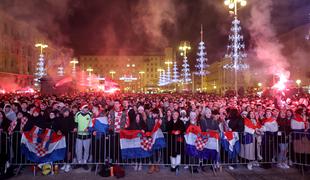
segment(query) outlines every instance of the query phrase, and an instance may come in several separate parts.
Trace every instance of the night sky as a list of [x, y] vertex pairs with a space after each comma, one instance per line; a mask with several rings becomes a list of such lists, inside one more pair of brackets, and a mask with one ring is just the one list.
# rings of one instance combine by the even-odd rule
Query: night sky
[[[0, 0], [0, 7], [4, 11], [19, 19], [32, 23], [41, 31], [47, 34], [51, 40], [61, 46], [65, 46], [74, 50], [75, 55], [93, 55], [112, 54], [120, 50], [124, 50], [132, 54], [141, 54], [141, 52], [162, 52], [164, 46], [177, 47], [179, 42], [183, 40], [188, 40], [194, 48], [192, 54], [196, 54], [196, 48], [200, 38], [200, 25], [203, 24], [205, 35], [204, 39], [207, 44], [208, 57], [211, 62], [224, 56], [226, 50], [227, 38], [232, 18], [228, 12], [228, 8], [224, 6], [223, 0], [27, 0], [23, 1], [13, 0]], [[272, 15], [272, 22], [278, 35], [285, 33], [299, 26], [309, 23], [310, 4], [310, 0], [274, 0]], [[246, 25], [254, 0], [248, 0], [248, 6], [241, 9], [239, 15], [241, 20], [247, 47], [251, 47], [251, 39]], [[264, 0], [259, 0], [262, 4]]]

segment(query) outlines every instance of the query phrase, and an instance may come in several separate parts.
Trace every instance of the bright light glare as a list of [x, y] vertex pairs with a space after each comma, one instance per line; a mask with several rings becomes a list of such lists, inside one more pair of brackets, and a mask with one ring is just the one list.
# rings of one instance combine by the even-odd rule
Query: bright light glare
[[227, 7], [230, 3], [230, 1], [229, 0], [225, 0], [224, 3]]
[[231, 9], [233, 9], [235, 7], [234, 3], [230, 3], [228, 7]]
[[240, 4], [242, 5], [240, 6], [246, 6], [247, 5], [247, 1], [243, 0], [242, 0]]
[[286, 86], [285, 84], [286, 84], [288, 80], [286, 75], [282, 73], [279, 75], [279, 81], [271, 88], [276, 89], [280, 91], [281, 91], [285, 90]]

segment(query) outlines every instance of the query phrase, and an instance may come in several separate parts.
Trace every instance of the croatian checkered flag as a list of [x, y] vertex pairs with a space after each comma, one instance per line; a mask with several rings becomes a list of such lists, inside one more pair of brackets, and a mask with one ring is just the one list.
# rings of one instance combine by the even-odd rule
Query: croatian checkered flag
[[152, 148], [153, 144], [153, 140], [152, 136], [145, 136], [143, 137], [142, 135], [141, 140], [141, 147], [146, 151], [150, 151]]
[[21, 149], [22, 153], [26, 158], [28, 160], [32, 162], [39, 163], [52, 162], [57, 161], [64, 160], [66, 152], [66, 144], [65, 137], [61, 135], [58, 135], [50, 129], [42, 129], [38, 127], [34, 127], [31, 131], [25, 132], [22, 134], [21, 143]]
[[203, 136], [199, 135], [195, 141], [195, 146], [198, 151], [200, 151], [204, 150], [205, 147], [208, 141], [208, 138]]

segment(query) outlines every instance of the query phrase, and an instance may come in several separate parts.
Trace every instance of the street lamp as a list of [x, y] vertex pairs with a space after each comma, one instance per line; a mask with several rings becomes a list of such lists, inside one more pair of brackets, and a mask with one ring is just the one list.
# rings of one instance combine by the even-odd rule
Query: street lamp
[[116, 72], [112, 70], [113, 71], [108, 72], [111, 74], [111, 78], [114, 79], [114, 75]]
[[47, 48], [49, 46], [46, 44], [40, 43], [36, 43], [38, 44], [35, 44], [35, 47], [39, 48], [38, 47], [40, 48], [40, 54], [43, 54], [43, 49]]
[[72, 74], [74, 78], [76, 75], [76, 64], [78, 64], [79, 63], [77, 59], [78, 58], [73, 58], [70, 62], [71, 65], [72, 63]]
[[87, 68], [86, 71], [88, 72], [88, 76], [89, 80], [88, 78], [89, 86], [93, 85], [92, 84], [91, 81], [92, 83], [92, 77], [91, 79], [93, 70], [91, 67]]
[[139, 71], [140, 79], [140, 87], [143, 93], [143, 91], [142, 81], [143, 75], [146, 73], [144, 71]]
[[298, 79], [297, 78], [296, 83], [298, 87], [298, 94], [300, 91], [300, 87], [301, 81], [302, 80]]
[[243, 7], [247, 5], [247, 1], [245, 0], [225, 0], [224, 3], [230, 10], [234, 10], [234, 14], [236, 17], [238, 8], [238, 3]]
[[260, 89], [262, 87], [262, 83], [258, 82], [260, 83], [257, 84]]
[[301, 81], [302, 80], [298, 79], [297, 78], [296, 83], [299, 87], [301, 83]]
[[238, 96], [238, 86], [237, 71], [239, 70], [241, 71], [249, 68], [250, 67], [246, 64], [242, 63], [241, 60], [246, 57], [246, 53], [242, 52], [245, 48], [245, 46], [243, 42], [243, 37], [240, 33], [241, 29], [240, 24], [240, 22], [237, 17], [238, 5], [243, 6], [241, 7], [246, 6], [247, 2], [246, 0], [225, 0], [224, 3], [231, 10], [235, 10], [233, 11], [234, 15], [234, 19], [232, 23], [232, 27], [231, 30], [232, 34], [230, 35], [229, 36], [229, 40], [230, 42], [227, 48], [229, 52], [225, 57], [228, 57], [232, 59], [232, 64], [228, 64], [224, 65], [225, 70], [226, 69], [234, 69], [234, 76], [235, 80], [234, 85], [236, 97]]

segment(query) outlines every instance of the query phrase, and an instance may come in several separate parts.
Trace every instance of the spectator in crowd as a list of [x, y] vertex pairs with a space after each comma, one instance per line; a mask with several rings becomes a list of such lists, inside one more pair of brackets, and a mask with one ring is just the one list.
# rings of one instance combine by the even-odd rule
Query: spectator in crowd
[[57, 132], [58, 135], [62, 135], [65, 136], [66, 140], [66, 147], [67, 151], [65, 160], [65, 164], [62, 166], [61, 170], [68, 172], [70, 171], [71, 167], [70, 163], [72, 162], [72, 158], [73, 154], [72, 155], [73, 149], [73, 133], [75, 126], [74, 118], [72, 114], [70, 113], [70, 109], [66, 108], [64, 108], [60, 117], [55, 119], [55, 120], [52, 127], [55, 132]]
[[169, 134], [168, 141], [168, 149], [170, 157], [171, 166], [171, 170], [172, 172], [179, 171], [179, 167], [181, 163], [181, 153], [183, 145], [183, 136], [182, 136], [185, 131], [185, 127], [183, 122], [180, 120], [178, 111], [174, 111], [172, 115], [172, 119], [167, 123], [167, 129]]
[[263, 159], [265, 162], [269, 162], [263, 164], [262, 167], [266, 169], [270, 169], [272, 166], [271, 167], [272, 159], [273, 159], [275, 155], [275, 151], [273, 150], [277, 149], [278, 146], [276, 145], [277, 141], [278, 124], [276, 120], [272, 116], [272, 110], [270, 109], [266, 109], [265, 114], [265, 118], [262, 122], [262, 128], [261, 128], [264, 133], [262, 144], [262, 146], [263, 152], [262, 150]]
[[76, 147], [75, 151], [78, 165], [75, 167], [78, 168], [82, 166], [86, 171], [89, 168], [87, 164], [89, 157], [89, 153], [91, 141], [91, 136], [88, 131], [88, 128], [92, 118], [92, 114], [89, 112], [89, 108], [87, 104], [83, 104], [80, 109], [82, 109], [75, 116], [75, 123], [77, 123], [77, 128], [74, 129], [74, 131], [77, 131], [76, 146]]

